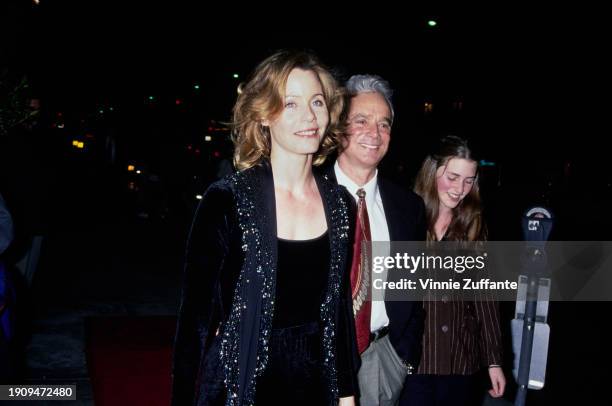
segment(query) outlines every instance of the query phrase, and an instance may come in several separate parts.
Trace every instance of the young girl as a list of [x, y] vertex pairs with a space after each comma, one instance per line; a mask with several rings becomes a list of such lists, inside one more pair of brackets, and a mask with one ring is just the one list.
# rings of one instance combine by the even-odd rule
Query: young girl
[[[426, 316], [423, 343], [423, 353], [417, 374], [408, 376], [400, 401], [401, 406], [448, 405], [458, 406], [470, 404], [474, 382], [474, 375], [483, 366], [487, 366], [492, 388], [489, 392], [493, 397], [502, 397], [505, 387], [505, 379], [500, 365], [502, 356], [499, 312], [497, 303], [490, 301], [454, 301], [442, 295], [441, 300], [424, 302]], [[436, 152], [425, 159], [417, 176], [415, 190], [424, 200], [427, 212], [429, 241], [486, 241], [486, 229], [482, 218], [478, 180], [478, 164], [465, 140], [454, 136], [447, 136], [442, 139]]]

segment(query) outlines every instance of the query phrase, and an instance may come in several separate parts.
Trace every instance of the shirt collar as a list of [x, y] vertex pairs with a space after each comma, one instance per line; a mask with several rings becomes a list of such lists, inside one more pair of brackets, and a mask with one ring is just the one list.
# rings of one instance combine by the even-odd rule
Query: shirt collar
[[366, 193], [365, 199], [367, 207], [372, 207], [375, 203], [378, 192], [378, 188], [377, 179], [378, 170], [377, 169], [374, 175], [365, 185], [361, 186], [357, 184], [343, 172], [339, 165], [337, 161], [335, 162], [334, 169], [338, 184], [345, 186], [352, 196], [357, 200], [358, 198], [356, 193], [358, 189], [363, 188]]

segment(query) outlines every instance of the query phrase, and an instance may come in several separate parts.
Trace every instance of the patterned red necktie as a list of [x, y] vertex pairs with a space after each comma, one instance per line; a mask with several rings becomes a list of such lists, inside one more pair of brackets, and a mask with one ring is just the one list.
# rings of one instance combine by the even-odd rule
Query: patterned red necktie
[[370, 326], [371, 308], [370, 287], [371, 277], [370, 273], [371, 267], [371, 260], [368, 254], [369, 248], [365, 242], [370, 242], [371, 238], [369, 221], [365, 199], [365, 191], [362, 189], [357, 190], [358, 204], [357, 215], [351, 273], [350, 277], [352, 293], [353, 309], [355, 320], [358, 350], [360, 354], [368, 347], [370, 338]]

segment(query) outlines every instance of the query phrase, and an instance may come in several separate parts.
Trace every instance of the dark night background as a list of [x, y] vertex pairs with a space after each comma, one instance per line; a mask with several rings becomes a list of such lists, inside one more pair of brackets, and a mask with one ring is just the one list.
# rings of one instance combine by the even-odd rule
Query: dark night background
[[[22, 328], [28, 359], [18, 373], [22, 382], [40, 382], [42, 378], [88, 385], [87, 371], [80, 358], [72, 364], [60, 334], [45, 342], [46, 317], [97, 306], [90, 314], [174, 314], [180, 287], [181, 255], [196, 198], [216, 176], [219, 166], [232, 152], [224, 122], [228, 122], [238, 85], [262, 59], [278, 48], [312, 48], [343, 80], [355, 73], [376, 73], [387, 79], [393, 87], [396, 116], [390, 151], [380, 170], [407, 188], [435, 139], [449, 132], [469, 138], [484, 160], [494, 165], [482, 167], [482, 194], [492, 240], [521, 240], [520, 219], [527, 207], [544, 204], [556, 214], [554, 240], [609, 240], [612, 175], [605, 141], [609, 128], [598, 123], [603, 117], [599, 96], [606, 93], [603, 35], [596, 10], [512, 4], [497, 7], [469, 5], [405, 7], [353, 6], [344, 13], [331, 13], [325, 4], [295, 3], [279, 16], [271, 4], [255, 4], [257, 14], [236, 2], [225, 9], [199, 8], [177, 2], [42, 1], [12, 0], [0, 4], [0, 70], [4, 87], [26, 76], [29, 84], [26, 97], [40, 99], [40, 114], [29, 130], [17, 128], [0, 138], [0, 189], [15, 219], [16, 239], [4, 258], [7, 264], [21, 259], [35, 234], [44, 236], [36, 275], [23, 289], [24, 304]], [[530, 395], [529, 404], [564, 404], [599, 399], [606, 383], [610, 335], [600, 321], [611, 307], [607, 304], [551, 303], [550, 321], [552, 333], [546, 389]], [[58, 367], [46, 353], [66, 353]], [[75, 320], [70, 327], [82, 338], [82, 326]], [[504, 314], [510, 319], [514, 309], [505, 303]], [[73, 147], [73, 141], [83, 142], [84, 148]], [[434, 28], [427, 25], [430, 18], [438, 22]], [[510, 385], [507, 398], [512, 399], [514, 388]]]

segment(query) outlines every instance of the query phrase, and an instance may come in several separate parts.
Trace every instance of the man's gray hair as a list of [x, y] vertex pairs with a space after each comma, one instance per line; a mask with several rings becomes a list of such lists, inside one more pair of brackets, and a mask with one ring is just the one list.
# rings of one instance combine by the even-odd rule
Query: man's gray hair
[[346, 83], [345, 86], [350, 98], [362, 93], [378, 93], [382, 95], [386, 101], [391, 111], [391, 120], [393, 123], [394, 117], [394, 108], [391, 99], [393, 92], [388, 82], [378, 75], [360, 74], [351, 76]]

